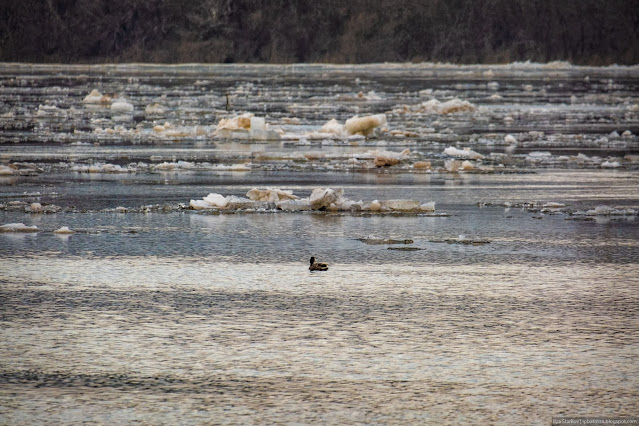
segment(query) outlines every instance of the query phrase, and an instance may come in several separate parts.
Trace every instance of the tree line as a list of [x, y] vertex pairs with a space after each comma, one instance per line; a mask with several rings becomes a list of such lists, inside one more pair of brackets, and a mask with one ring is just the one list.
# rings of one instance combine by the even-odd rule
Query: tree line
[[105, 62], [141, 62], [172, 63], [189, 62], [222, 63], [240, 62], [283, 63], [308, 62], [350, 63], [423, 61], [465, 63], [500, 63], [529, 60], [539, 62], [563, 60], [576, 64], [639, 64], [639, 0], [267, 0], [5, 0], [1, 0], [0, 15], [0, 61], [84, 63]]

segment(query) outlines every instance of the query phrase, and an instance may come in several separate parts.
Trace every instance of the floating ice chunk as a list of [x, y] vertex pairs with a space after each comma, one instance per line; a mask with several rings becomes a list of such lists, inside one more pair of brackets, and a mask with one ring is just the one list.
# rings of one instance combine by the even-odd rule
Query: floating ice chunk
[[619, 162], [615, 161], [611, 162], [612, 161], [606, 161], [601, 164], [602, 169], [603, 168], [617, 168], [621, 167], [621, 164]]
[[361, 91], [357, 93], [357, 99], [367, 101], [375, 101], [382, 100], [382, 97], [381, 97], [375, 93], [376, 92], [372, 90], [366, 93], [365, 93]]
[[87, 173], [129, 173], [135, 170], [130, 170], [119, 165], [109, 164], [97, 164], [87, 165], [78, 165], [71, 167], [71, 171]]
[[204, 201], [210, 205], [210, 206], [215, 207], [223, 208], [227, 206], [228, 202], [225, 197], [220, 194], [216, 193], [211, 193], [204, 197], [203, 201]]
[[441, 114], [449, 114], [461, 112], [472, 112], [476, 110], [476, 107], [468, 101], [463, 101], [457, 98], [444, 102], [439, 105], [438, 112]]
[[629, 130], [627, 130], [623, 132], [621, 136], [625, 138], [629, 138], [633, 136], [632, 132]]
[[528, 157], [537, 158], [544, 158], [551, 157], [552, 155], [552, 153], [547, 151], [533, 151], [535, 152], [530, 152], [528, 155]]
[[375, 212], [380, 211], [382, 207], [380, 202], [377, 200], [373, 200], [370, 204], [370, 210]]
[[166, 109], [161, 105], [157, 103], [149, 105], [147, 105], [145, 109], [145, 113], [149, 115], [161, 115], [166, 113]]
[[43, 212], [43, 208], [40, 202], [33, 202], [27, 207], [26, 211], [28, 212], [35, 213], [39, 213]]
[[334, 119], [331, 119], [320, 128], [319, 133], [324, 133], [333, 134], [339, 137], [348, 137], [348, 132], [345, 127]]
[[582, 153], [580, 153], [575, 157], [579, 160], [584, 161], [590, 161], [590, 157]]
[[217, 136], [224, 138], [246, 139], [255, 140], [280, 140], [281, 138], [278, 133], [268, 128], [268, 124], [265, 123], [265, 119], [260, 117], [256, 117], [251, 113], [246, 113], [239, 116], [228, 119], [221, 119], [216, 128], [216, 132]]
[[249, 131], [249, 139], [254, 140], [260, 140], [264, 141], [273, 140], [280, 140], [281, 138], [279, 134], [273, 130], [267, 129], [255, 129], [251, 128]]
[[32, 232], [37, 232], [40, 230], [35, 226], [26, 226], [25, 224], [21, 223], [11, 223], [0, 226], [0, 232], [23, 232], [27, 233]]
[[629, 208], [615, 208], [605, 205], [600, 205], [594, 209], [586, 211], [586, 215], [591, 216], [635, 216], [639, 213], [637, 210]]
[[386, 207], [387, 208], [394, 211], [414, 211], [420, 209], [420, 202], [415, 200], [410, 200], [399, 199], [395, 200], [385, 200], [381, 202], [382, 208]]
[[368, 93], [364, 93], [362, 90], [355, 95], [351, 94], [337, 96], [337, 99], [341, 101], [376, 101], [383, 99], [373, 91], [369, 91]]
[[444, 165], [445, 169], [451, 172], [457, 172], [461, 166], [461, 164], [462, 164], [460, 160], [446, 160]]
[[429, 203], [424, 203], [419, 206], [419, 209], [423, 211], [432, 212], [436, 211], [435, 210], [435, 202], [427, 202]]
[[64, 226], [60, 228], [54, 231], [52, 231], [56, 234], [73, 234], [76, 232], [72, 230], [67, 226]]
[[421, 105], [422, 109], [419, 111], [422, 112], [434, 114], [440, 112], [440, 108], [441, 102], [436, 99], [432, 99], [430, 100], [422, 103]]
[[196, 210], [200, 210], [209, 209], [212, 207], [210, 204], [203, 200], [190, 200], [189, 205], [192, 209]]
[[[396, 129], [394, 130], [388, 131], [389, 134], [396, 137], [400, 138], [409, 137], [415, 137], [419, 136], [419, 133], [410, 131]], [[385, 131], [386, 128], [383, 128], [380, 130]]]
[[111, 102], [111, 98], [108, 96], [106, 96], [101, 93], [98, 90], [94, 89], [83, 99], [83, 103], [88, 104], [105, 104]]
[[460, 166], [462, 170], [467, 171], [475, 170], [476, 168], [470, 161], [466, 160], [462, 162], [461, 166]]
[[431, 162], [427, 161], [418, 161], [413, 164], [413, 168], [415, 169], [426, 170], [430, 170], [431, 168]]
[[134, 109], [134, 105], [122, 98], [120, 98], [116, 100], [111, 104], [111, 111], [113, 112], [124, 113], [132, 113]]
[[518, 142], [514, 136], [513, 138], [513, 136], [509, 134], [504, 137], [504, 142], [508, 144], [509, 144], [505, 149], [505, 153], [508, 155], [512, 155], [515, 151], [517, 147]]
[[500, 86], [498, 82], [494, 81], [487, 83], [487, 88], [491, 90], [498, 90]]
[[228, 167], [228, 170], [240, 172], [241, 171], [249, 171], [253, 168], [251, 163], [237, 163]]
[[250, 129], [253, 130], [266, 130], [266, 126], [265, 119], [262, 117], [256, 117], [254, 116], [250, 118]]
[[624, 157], [624, 160], [628, 161], [634, 164], [637, 163], [639, 163], [639, 155], [633, 155], [629, 154]]
[[346, 121], [344, 126], [350, 135], [361, 134], [365, 136], [369, 136], [375, 128], [387, 124], [386, 114], [378, 114], [378, 115], [374, 115], [362, 117], [355, 116], [351, 118]]
[[309, 199], [312, 209], [316, 210], [329, 207], [331, 204], [336, 202], [343, 194], [343, 189], [341, 188], [334, 190], [330, 188], [317, 188], [312, 191]]
[[247, 113], [228, 119], [221, 119], [218, 124], [216, 128], [218, 130], [226, 130], [249, 129], [251, 124], [252, 113]]
[[544, 208], [562, 208], [566, 207], [566, 204], [555, 202], [548, 202], [543, 205]]
[[405, 159], [410, 157], [410, 149], [406, 149], [398, 153], [397, 152], [385, 151], [380, 151], [376, 150], [370, 151], [366, 154], [373, 156], [375, 166], [380, 167], [393, 166], [399, 164], [401, 160]]
[[356, 201], [347, 198], [342, 196], [336, 202], [331, 204], [329, 207], [331, 209], [343, 211], [348, 210], [354, 210], [359, 211], [363, 210], [364, 206], [364, 202], [362, 200]]
[[0, 165], [0, 176], [9, 176], [14, 174], [14, 169], [10, 167], [2, 165]]
[[234, 196], [235, 195], [230, 195], [225, 197], [228, 203], [232, 203], [234, 204], [250, 202], [251, 200], [247, 199], [249, 198]]
[[326, 154], [321, 152], [310, 152], [303, 154], [303, 157], [307, 159], [308, 160], [312, 160], [310, 161], [322, 159], [326, 157]]
[[39, 105], [36, 115], [40, 117], [49, 116], [66, 116], [66, 111], [64, 110], [59, 109], [57, 106], [53, 105]]
[[467, 101], [463, 101], [457, 98], [455, 98], [445, 102], [441, 102], [435, 98], [415, 106], [411, 106], [405, 105], [395, 109], [392, 111], [398, 113], [419, 112], [429, 114], [451, 114], [461, 112], [473, 112], [476, 110], [476, 106]]
[[620, 136], [618, 132], [616, 131], [612, 131], [609, 135], [609, 137], [614, 138], [619, 138]]
[[246, 195], [250, 200], [255, 201], [269, 202], [276, 203], [282, 200], [293, 200], [298, 198], [297, 196], [293, 195], [292, 191], [286, 191], [279, 189], [271, 188], [263, 189], [253, 188], [246, 193]]
[[447, 156], [458, 158], [471, 159], [476, 160], [485, 158], [484, 156], [474, 151], [467, 147], [462, 150], [456, 148], [451, 146], [444, 150], [444, 154], [449, 155]]
[[504, 137], [504, 142], [508, 144], [515, 145], [518, 143], [515, 137], [514, 137], [510, 134], [509, 134]]
[[276, 206], [280, 209], [286, 211], [307, 211], [311, 210], [311, 205], [309, 199], [288, 199], [277, 202]]

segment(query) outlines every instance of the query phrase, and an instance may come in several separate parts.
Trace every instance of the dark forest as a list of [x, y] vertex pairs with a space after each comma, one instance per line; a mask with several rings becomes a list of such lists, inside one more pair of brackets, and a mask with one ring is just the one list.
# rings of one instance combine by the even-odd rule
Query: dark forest
[[639, 1], [633, 0], [336, 0], [191, 0], [1, 0], [0, 5], [0, 61], [80, 63], [121, 62], [183, 63], [188, 62], [221, 63], [287, 63], [304, 62], [337, 63], [406, 62], [501, 63], [529, 60], [539, 62], [562, 60], [577, 64], [599, 65], [639, 63]]

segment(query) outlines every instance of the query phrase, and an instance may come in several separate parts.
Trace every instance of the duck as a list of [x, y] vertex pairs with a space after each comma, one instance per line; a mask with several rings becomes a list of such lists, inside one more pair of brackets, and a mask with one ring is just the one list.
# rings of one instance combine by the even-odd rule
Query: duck
[[328, 265], [325, 263], [316, 262], [314, 257], [310, 257], [310, 263], [309, 270], [312, 271], [324, 271], [328, 270]]

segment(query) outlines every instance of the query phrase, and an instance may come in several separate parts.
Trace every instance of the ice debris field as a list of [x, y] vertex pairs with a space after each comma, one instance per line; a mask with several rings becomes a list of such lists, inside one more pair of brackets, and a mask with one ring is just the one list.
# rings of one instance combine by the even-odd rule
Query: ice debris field
[[[446, 178], [460, 175], [533, 173], [546, 169], [639, 171], [639, 66], [580, 67], [561, 62], [545, 64], [521, 63], [494, 66], [434, 64], [314, 65], [263, 66], [259, 65], [62, 65], [0, 64], [0, 181], [9, 186], [45, 179], [72, 179], [89, 174], [92, 180], [117, 179], [118, 175], [148, 176], [165, 175], [175, 179], [205, 175], [213, 180], [226, 174], [277, 172], [297, 174], [312, 173], [427, 175]], [[310, 195], [287, 195], [289, 191], [263, 185], [245, 194], [220, 194], [213, 185], [197, 199], [140, 206], [112, 206], [101, 211], [265, 211], [381, 213], [434, 213], [434, 200], [416, 200], [395, 196], [385, 200], [349, 198], [339, 189], [317, 187]], [[38, 196], [19, 197], [20, 192], [8, 190], [0, 201], [0, 210], [39, 213], [79, 211], [70, 205], [57, 205]], [[611, 211], [634, 212], [610, 206]]]

